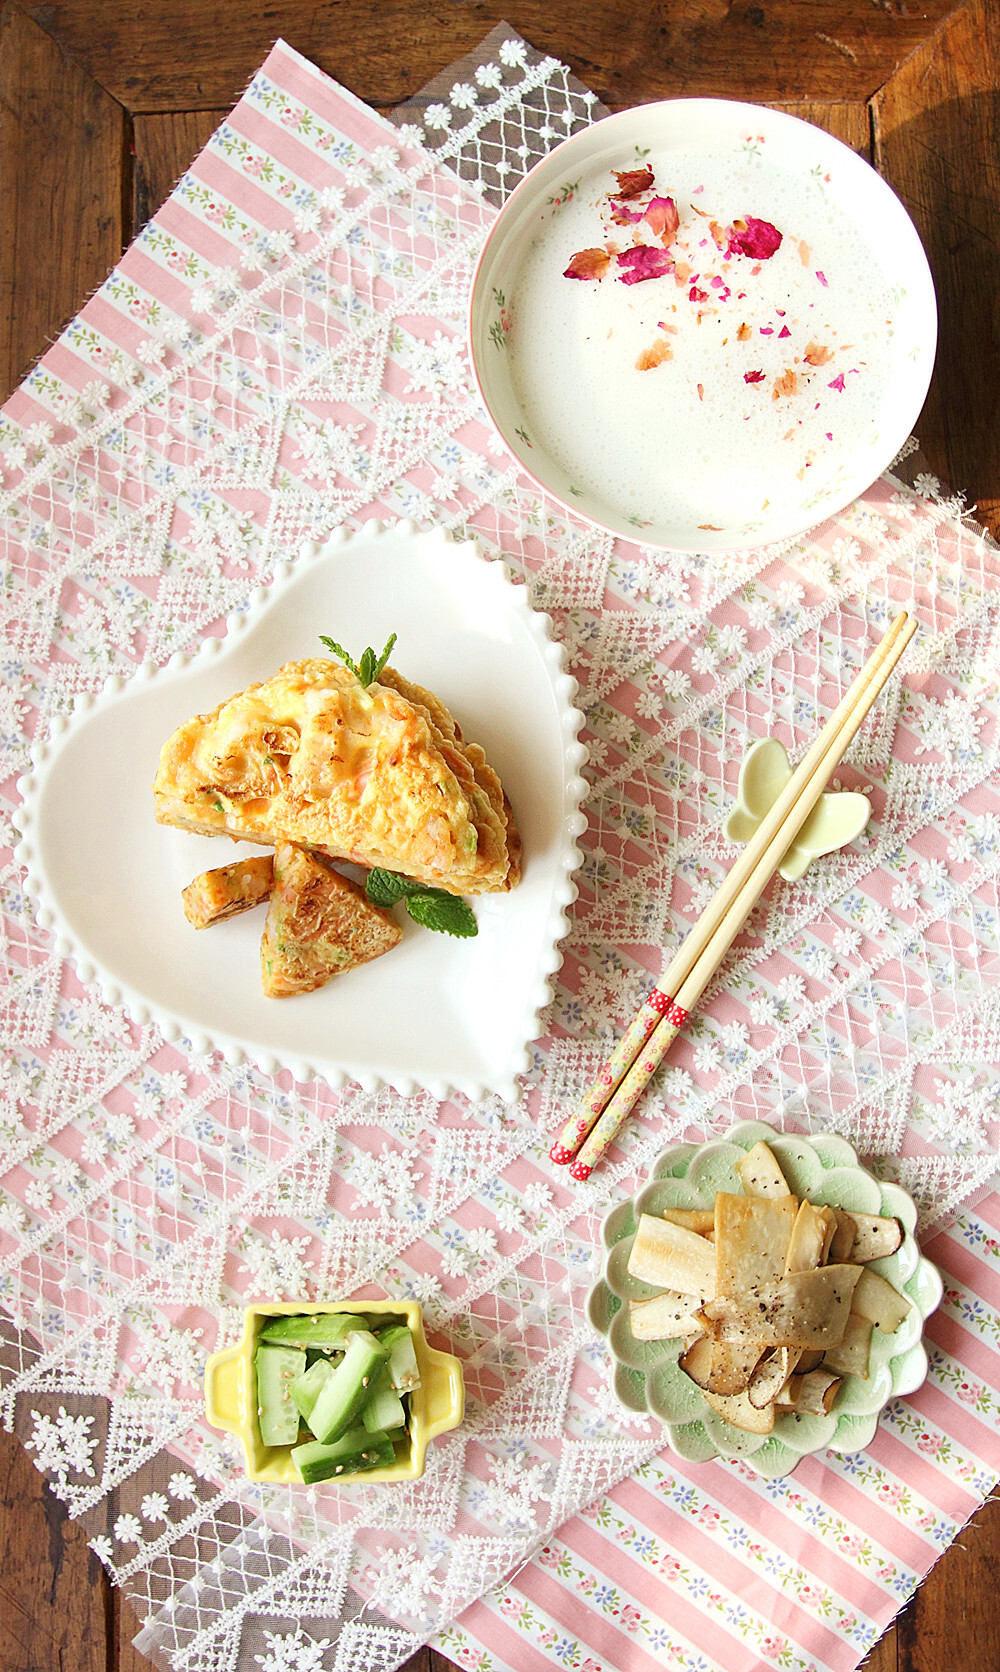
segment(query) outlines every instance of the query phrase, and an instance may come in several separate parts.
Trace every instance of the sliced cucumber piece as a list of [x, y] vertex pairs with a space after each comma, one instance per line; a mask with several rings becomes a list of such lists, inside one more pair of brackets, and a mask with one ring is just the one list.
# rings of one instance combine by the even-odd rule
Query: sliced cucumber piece
[[311, 1414], [322, 1387], [333, 1373], [333, 1365], [329, 1359], [322, 1357], [305, 1369], [290, 1385], [290, 1394], [302, 1418], [308, 1423]]
[[310, 1441], [294, 1448], [291, 1453], [302, 1482], [312, 1483], [352, 1473], [361, 1472], [392, 1464], [395, 1456], [392, 1440], [384, 1432], [370, 1433], [365, 1427], [356, 1427], [347, 1431], [336, 1441], [329, 1443]]
[[406, 1412], [400, 1397], [392, 1387], [390, 1366], [387, 1362], [382, 1368], [369, 1390], [369, 1396], [360, 1413], [363, 1424], [369, 1432], [395, 1429], [404, 1426], [406, 1421]]
[[340, 1438], [352, 1425], [369, 1398], [369, 1390], [377, 1372], [385, 1362], [388, 1352], [369, 1331], [352, 1330], [343, 1357], [324, 1382], [308, 1419], [309, 1426], [318, 1440], [327, 1445]]
[[393, 1325], [381, 1332], [378, 1338], [383, 1347], [389, 1349], [389, 1364], [392, 1386], [398, 1394], [412, 1391], [420, 1386], [420, 1375], [411, 1333], [407, 1325]]
[[337, 1362], [343, 1353], [347, 1338], [346, 1335], [342, 1340], [334, 1345], [327, 1346], [320, 1348], [312, 1347], [306, 1348], [307, 1369], [317, 1362]]
[[259, 1341], [278, 1343], [302, 1348], [327, 1346], [339, 1348], [344, 1346], [346, 1337], [351, 1331], [366, 1328], [365, 1319], [354, 1313], [325, 1313], [282, 1316], [271, 1320], [260, 1330]]
[[305, 1370], [305, 1352], [291, 1347], [262, 1345], [257, 1347], [255, 1354], [258, 1416], [261, 1439], [266, 1446], [294, 1445], [299, 1432], [299, 1410], [290, 1392], [291, 1383]]

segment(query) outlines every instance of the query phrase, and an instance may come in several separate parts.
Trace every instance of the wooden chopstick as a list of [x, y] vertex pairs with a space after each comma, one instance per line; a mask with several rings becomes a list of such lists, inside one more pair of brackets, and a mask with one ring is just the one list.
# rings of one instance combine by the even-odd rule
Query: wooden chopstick
[[815, 807], [836, 768], [917, 629], [917, 622], [901, 611], [870, 657], [701, 917], [693, 927], [580, 1106], [549, 1152], [556, 1163], [570, 1162], [573, 1177], [585, 1179], [638, 1098], [672, 1040], [676, 1036], [795, 837]]
[[[656, 1027], [672, 1016], [681, 1023], [686, 1019], [676, 1011], [673, 999], [696, 959], [751, 874], [773, 834], [792, 815], [798, 795], [817, 766], [831, 740], [847, 722], [859, 698], [881, 666], [907, 621], [905, 611], [897, 616], [822, 729], [782, 793], [679, 948], [579, 1106], [550, 1150], [550, 1158], [558, 1164], [569, 1163]], [[788, 846], [801, 823], [791, 828]]]

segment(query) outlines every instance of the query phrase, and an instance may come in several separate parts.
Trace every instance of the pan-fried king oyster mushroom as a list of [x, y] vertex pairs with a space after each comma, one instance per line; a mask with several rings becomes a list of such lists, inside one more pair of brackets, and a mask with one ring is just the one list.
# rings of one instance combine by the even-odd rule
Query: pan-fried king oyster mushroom
[[478, 746], [465, 743], [447, 710], [433, 696], [386, 668], [366, 686], [352, 670], [324, 657], [286, 663], [277, 673], [180, 726], [163, 747], [154, 786], [156, 819], [185, 830], [272, 845], [291, 842], [370, 867], [378, 866], [459, 895], [504, 891], [518, 879], [519, 840], [501, 785]]

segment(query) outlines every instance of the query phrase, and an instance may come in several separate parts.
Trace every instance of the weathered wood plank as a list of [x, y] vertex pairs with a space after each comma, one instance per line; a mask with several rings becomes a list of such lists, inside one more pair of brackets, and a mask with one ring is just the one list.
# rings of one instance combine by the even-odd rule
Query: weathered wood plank
[[1000, 1663], [1000, 1499], [991, 1499], [944, 1554], [916, 1592], [913, 1601], [900, 1618], [897, 1628], [898, 1666], [890, 1672], [940, 1672], [952, 1668], [961, 1672], [995, 1672]]
[[227, 114], [227, 110], [183, 112], [183, 111], [137, 115], [133, 122], [133, 149], [132, 236], [136, 235], [161, 205], [181, 176]]
[[924, 241], [934, 276], [939, 306], [939, 339], [935, 375], [927, 402], [915, 430], [933, 470], [977, 505], [979, 519], [1000, 533], [1000, 10], [993, 0], [975, 0], [918, 52], [873, 100], [876, 164], [902, 197]]
[[126, 172], [126, 116], [120, 105], [84, 70], [69, 60], [49, 35], [16, 7], [8, 6], [0, 18], [0, 287], [0, 398], [5, 398], [90, 293], [102, 282], [124, 248], [123, 184]]
[[872, 138], [869, 108], [866, 101], [844, 102], [809, 101], [775, 102], [772, 106], [816, 125], [840, 140], [867, 160], [871, 162]]
[[855, 100], [869, 98], [954, 10], [954, 0], [924, 0], [918, 7], [901, 0], [810, 0], [807, 9], [800, 0], [672, 0], [669, 5], [623, 7], [619, 0], [593, 0], [585, 7], [543, 0], [487, 0], [427, 9], [423, 0], [275, 0], [264, 7], [231, 0], [112, 0], [46, 0], [31, 12], [74, 59], [131, 111], [219, 108], [231, 106], [279, 34], [368, 102], [384, 109], [402, 102], [442, 67], [473, 49], [495, 23], [506, 20], [537, 48], [564, 58], [611, 109], [677, 94], [718, 94], [767, 101], [793, 97]]
[[[913, 18], [894, 0], [810, 6], [808, 28], [797, 0], [764, 6], [677, 3], [664, 18], [623, 20], [620, 5], [599, 2], [584, 15], [564, 4], [462, 5], [435, 19], [413, 0], [312, 4], [283, 0], [259, 14], [239, 1], [69, 0], [32, 12], [61, 44], [57, 52], [30, 20], [9, 6], [0, 27], [0, 320], [30, 334], [36, 309], [35, 341], [13, 372], [7, 328], [0, 365], [9, 387], [115, 261], [130, 225], [142, 225], [234, 99], [278, 32], [359, 93], [385, 108], [395, 104], [505, 16], [536, 45], [567, 59], [612, 107], [675, 93], [711, 92], [781, 103], [868, 154], [867, 118], [862, 100], [875, 89], [876, 161], [908, 201], [932, 253], [942, 304], [942, 342], [936, 386], [919, 432], [938, 472], [977, 496], [997, 527], [998, 499], [982, 492], [960, 460], [977, 443], [983, 464], [997, 467], [997, 410], [981, 398], [996, 391], [996, 362], [984, 373], [978, 327], [985, 324], [990, 355], [997, 319], [998, 17], [989, 3], [967, 7], [941, 27], [952, 0], [922, 6]], [[127, 1603], [112, 1596], [85, 1545], [14, 1440], [0, 1434], [3, 1559], [0, 1568], [0, 1663], [5, 1671], [148, 1672], [148, 1663], [130, 1647], [137, 1624]], [[1000, 1512], [991, 1504], [934, 1569], [895, 1627], [867, 1658], [865, 1672], [926, 1672], [961, 1663], [962, 1672], [994, 1672], [1000, 1661], [996, 1606], [1000, 1551]], [[115, 180], [117, 228], [96, 271], [65, 281], [64, 265], [81, 257], [80, 238], [66, 227], [97, 231], [110, 177]], [[151, 115], [136, 118], [136, 190], [130, 214], [123, 206], [125, 124], [114, 100]], [[60, 190], [80, 198], [95, 167], [104, 184], [86, 216], [54, 212]], [[960, 308], [974, 302], [973, 330], [957, 311], [945, 343], [945, 291]], [[425, 1651], [411, 1662], [412, 1672], [439, 1672], [450, 1663]], [[30, 206], [41, 180], [52, 205], [48, 223]], [[11, 306], [17, 246], [35, 256], [15, 273], [23, 287]], [[55, 137], [65, 110], [76, 113], [72, 128]], [[65, 248], [52, 271], [53, 230]], [[948, 399], [948, 377], [965, 393], [960, 402]], [[96, 76], [115, 96], [108, 101], [87, 77]], [[118, 135], [109, 171], [107, 129]]]
[[5, 1672], [107, 1672], [107, 1594], [101, 1564], [89, 1549], [82, 1529], [67, 1521], [61, 1506], [14, 1435], [0, 1432], [0, 1664]]
[[892, 1624], [879, 1640], [859, 1667], [858, 1672], [901, 1672], [898, 1660], [898, 1621]]
[[[109, 1605], [111, 1614], [109, 1644], [108, 1672], [153, 1672], [152, 1663], [138, 1652], [133, 1646], [132, 1640], [141, 1628], [141, 1624], [123, 1593], [109, 1584]], [[75, 1672], [75, 1669], [66, 1668], [64, 1672]]]

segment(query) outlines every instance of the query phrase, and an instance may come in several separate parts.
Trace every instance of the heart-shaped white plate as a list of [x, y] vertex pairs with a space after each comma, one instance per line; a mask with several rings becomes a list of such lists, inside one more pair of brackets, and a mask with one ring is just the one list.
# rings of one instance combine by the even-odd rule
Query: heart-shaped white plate
[[[138, 1020], [153, 1018], [170, 1038], [184, 1037], [195, 1051], [217, 1048], [231, 1061], [253, 1060], [269, 1073], [286, 1066], [298, 1080], [357, 1081], [364, 1087], [514, 1097], [556, 972], [584, 827], [582, 718], [549, 617], [535, 611], [500, 563], [485, 561], [475, 543], [406, 524], [371, 524], [354, 535], [339, 529], [321, 548], [311, 545], [227, 623], [227, 633], [160, 669], [145, 663], [128, 684], [116, 679], [34, 752], [34, 771], [20, 781], [19, 848], [40, 926], [54, 930], [60, 952]], [[523, 880], [510, 894], [476, 898], [477, 938], [461, 940], [419, 928], [397, 907], [404, 940], [390, 955], [350, 972], [317, 992], [283, 1001], [264, 998], [258, 973], [262, 913], [249, 912], [199, 933], [184, 918], [179, 892], [198, 872], [259, 850], [156, 825], [151, 787], [161, 746], [177, 725], [274, 672], [285, 661], [325, 653], [317, 635], [327, 633], [358, 657], [368, 643], [379, 649], [395, 630], [394, 665], [445, 701], [468, 739], [481, 743], [510, 796], [524, 844]]]

